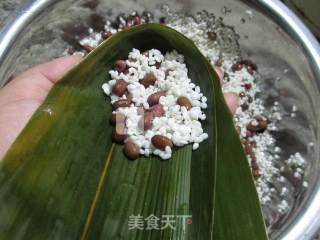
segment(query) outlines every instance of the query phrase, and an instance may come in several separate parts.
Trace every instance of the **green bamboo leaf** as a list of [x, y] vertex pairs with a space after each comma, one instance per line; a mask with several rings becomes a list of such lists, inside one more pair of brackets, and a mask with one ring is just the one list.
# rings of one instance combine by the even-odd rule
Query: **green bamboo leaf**
[[[218, 138], [217, 141], [217, 161], [215, 199], [214, 210], [215, 208], [214, 217], [215, 224], [214, 233], [214, 239], [267, 239], [263, 218], [254, 182], [253, 177], [250, 173], [248, 161], [242, 148], [239, 144], [239, 139], [234, 137], [237, 133], [233, 125], [232, 117], [224, 101], [222, 91], [216, 91], [217, 131]], [[219, 82], [214, 82], [215, 88], [219, 88]], [[209, 64], [208, 69], [212, 68]]]
[[[233, 125], [232, 118], [225, 104], [218, 79], [213, 69], [195, 46], [193, 42], [174, 30], [158, 24], [145, 24], [118, 33], [103, 43], [72, 70], [51, 90], [47, 98], [34, 115], [10, 149], [1, 163], [0, 174], [0, 239], [171, 239], [267, 239], [259, 202], [246, 158]], [[185, 56], [185, 60], [189, 70], [189, 76], [203, 91], [208, 98], [207, 120], [204, 127], [209, 137], [194, 153], [190, 145], [176, 150], [169, 161], [161, 161], [155, 157], [143, 157], [133, 162], [126, 159], [120, 147], [111, 143], [111, 129], [108, 124], [112, 109], [101, 89], [101, 85], [110, 79], [108, 73], [116, 59], [125, 58], [132, 48], [137, 48], [143, 51], [154, 47], [164, 52], [175, 49]], [[128, 223], [130, 217], [138, 215], [145, 217], [152, 215], [159, 217], [163, 215], [192, 215], [192, 224], [186, 224], [182, 221], [176, 221], [174, 230], [168, 228], [161, 230], [129, 230]]]

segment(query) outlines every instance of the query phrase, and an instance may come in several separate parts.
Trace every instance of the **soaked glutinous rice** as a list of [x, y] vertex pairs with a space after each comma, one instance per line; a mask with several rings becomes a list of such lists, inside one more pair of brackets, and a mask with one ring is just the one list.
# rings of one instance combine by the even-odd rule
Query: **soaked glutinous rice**
[[[206, 120], [206, 115], [202, 110], [207, 108], [207, 99], [201, 92], [200, 88], [194, 84], [188, 76], [188, 70], [184, 61], [184, 56], [175, 51], [169, 52], [164, 55], [157, 49], [152, 49], [143, 53], [142, 54], [138, 49], [134, 49], [130, 52], [127, 61], [122, 60], [118, 61], [118, 65], [122, 64], [121, 68], [111, 70], [109, 73], [112, 79], [102, 86], [105, 93], [110, 96], [111, 102], [117, 109], [112, 113], [125, 120], [126, 137], [124, 142], [130, 141], [136, 144], [140, 150], [140, 154], [147, 156], [151, 154], [157, 155], [164, 159], [169, 159], [172, 154], [172, 146], [176, 146], [180, 147], [191, 143], [194, 151], [198, 148], [200, 143], [208, 137], [208, 134], [203, 132], [201, 121]], [[153, 137], [157, 135], [165, 137], [173, 143], [162, 147], [157, 145]], [[125, 106], [118, 107], [118, 103], [124, 102], [123, 100], [127, 101]]]
[[[304, 188], [308, 187], [308, 183], [303, 179], [306, 166], [306, 161], [300, 153], [293, 154], [287, 159], [281, 159], [282, 149], [278, 146], [272, 133], [277, 132], [283, 116], [276, 100], [271, 108], [266, 108], [258, 93], [261, 93], [260, 84], [263, 80], [259, 75], [258, 66], [248, 59], [243, 59], [240, 52], [238, 41], [238, 36], [232, 27], [224, 25], [223, 21], [206, 12], [201, 12], [194, 16], [172, 13], [167, 6], [162, 9], [162, 17], [156, 21], [150, 13], [143, 13], [121, 14], [107, 20], [102, 33], [89, 28], [89, 35], [78, 42], [84, 49], [76, 53], [83, 55], [95, 48], [99, 43], [113, 34], [133, 25], [150, 22], [158, 21], [175, 29], [191, 39], [212, 64], [223, 78], [223, 91], [236, 93], [239, 97], [239, 105], [233, 118], [254, 176], [256, 181], [256, 187], [263, 207], [267, 224], [272, 224], [289, 212], [294, 202], [295, 188], [291, 182], [298, 182]], [[169, 148], [155, 152], [165, 158], [170, 157]], [[201, 121], [204, 101], [200, 100], [200, 110], [198, 109], [196, 114]], [[146, 140], [145, 149], [149, 149], [148, 146], [150, 138], [146, 139], [137, 133], [134, 137], [139, 138], [141, 137]], [[134, 153], [150, 154], [153, 149], [145, 151], [141, 144], [142, 149]], [[297, 110], [296, 106], [292, 106], [291, 117], [295, 117]], [[104, 85], [104, 90], [110, 94], [111, 85]], [[146, 104], [145, 99], [135, 96], [142, 104]], [[193, 148], [198, 148], [197, 142], [193, 141]], [[76, 49], [65, 51], [74, 54]], [[118, 79], [118, 74], [114, 72], [114, 79]], [[138, 131], [134, 126], [131, 131]], [[137, 111], [132, 110], [135, 117]], [[168, 134], [165, 130], [162, 134]], [[167, 111], [168, 115], [173, 113]], [[156, 129], [158, 124], [156, 119]], [[175, 143], [179, 144], [179, 140]]]

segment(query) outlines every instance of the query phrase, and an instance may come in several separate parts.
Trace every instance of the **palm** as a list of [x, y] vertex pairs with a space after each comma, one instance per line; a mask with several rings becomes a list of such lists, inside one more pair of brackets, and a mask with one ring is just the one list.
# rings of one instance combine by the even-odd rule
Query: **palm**
[[41, 104], [56, 81], [78, 62], [79, 62], [81, 58], [77, 56], [71, 56], [58, 59], [35, 67], [23, 73], [9, 83], [2, 89], [0, 91], [0, 137], [1, 135], [0, 144], [0, 158], [1, 160], [7, 150], [24, 127], [34, 112]]
[[[58, 80], [70, 69], [82, 59], [78, 56], [70, 56], [57, 59], [52, 61], [35, 67], [23, 73], [8, 84], [2, 89], [0, 89], [0, 159], [2, 159], [5, 153], [36, 110], [45, 99], [49, 91], [57, 80]], [[225, 96], [231, 112], [235, 111], [237, 104], [237, 99], [234, 94], [226, 93]]]

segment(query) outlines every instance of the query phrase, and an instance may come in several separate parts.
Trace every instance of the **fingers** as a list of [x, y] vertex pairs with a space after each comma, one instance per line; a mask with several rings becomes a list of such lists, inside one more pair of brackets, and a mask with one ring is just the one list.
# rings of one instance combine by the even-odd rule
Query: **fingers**
[[45, 98], [50, 90], [57, 81], [61, 79], [64, 74], [65, 74], [78, 63], [83, 59], [79, 56], [67, 56], [65, 57], [59, 58], [43, 64], [38, 65], [26, 71], [18, 76], [6, 85], [1, 91], [0, 98], [5, 99], [4, 102], [17, 101], [23, 99], [33, 99], [42, 102]]
[[72, 55], [74, 56], [67, 56], [55, 59], [49, 62], [42, 64], [38, 65], [34, 67], [17, 77], [17, 79], [24, 79], [24, 78], [36, 75], [41, 75], [43, 76], [50, 81], [50, 82], [55, 83], [72, 68], [81, 61], [82, 57], [77, 55]]
[[82, 57], [77, 55], [72, 55], [74, 56], [68, 56], [56, 59], [47, 63], [42, 64], [35, 67], [34, 70], [37, 71], [43, 75], [53, 83], [54, 83], [60, 79], [71, 69], [77, 64], [81, 61]]
[[[234, 114], [236, 111], [239, 101], [238, 95], [230, 92], [231, 93], [224, 93], [224, 96], [227, 104], [232, 114]], [[221, 86], [223, 83], [224, 72], [221, 67], [215, 66], [214, 66], [214, 68], [220, 80]]]
[[237, 94], [233, 93], [224, 93], [224, 96], [227, 104], [232, 114], [234, 114], [236, 111], [238, 105], [239, 99]]

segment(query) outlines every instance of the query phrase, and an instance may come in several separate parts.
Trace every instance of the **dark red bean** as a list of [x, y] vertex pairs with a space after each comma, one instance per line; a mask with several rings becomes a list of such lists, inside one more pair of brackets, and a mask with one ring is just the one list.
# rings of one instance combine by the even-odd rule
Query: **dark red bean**
[[217, 34], [215, 32], [211, 31], [207, 32], [207, 34], [208, 38], [212, 41], [216, 41], [217, 37]]
[[255, 154], [251, 154], [250, 156], [251, 158], [251, 162], [256, 162], [257, 160]]
[[122, 97], [124, 93], [125, 94], [127, 90], [127, 86], [128, 84], [125, 80], [122, 79], [118, 80], [117, 81], [113, 86], [112, 89], [112, 93], [120, 97]]
[[243, 67], [244, 66], [240, 63], [236, 63], [232, 65], [232, 71], [236, 72], [234, 71], [240, 71]]
[[250, 90], [252, 88], [252, 84], [251, 83], [248, 83], [244, 84], [244, 86], [246, 90]]
[[241, 98], [245, 97], [247, 95], [243, 92], [240, 92], [239, 95]]
[[253, 149], [252, 145], [248, 142], [247, 141], [244, 147], [245, 152], [247, 155], [251, 155], [253, 151]]
[[255, 162], [257, 161], [252, 161], [251, 164], [251, 168], [255, 170], [259, 170], [259, 167], [257, 163]]
[[259, 132], [263, 132], [267, 129], [268, 125], [268, 120], [264, 118], [260, 119], [257, 119], [258, 123], [258, 125], [259, 129], [257, 131]]
[[252, 173], [253, 177], [257, 179], [258, 178], [260, 177], [260, 171], [257, 169], [252, 169]]
[[248, 130], [247, 129], [246, 134], [247, 139], [249, 137], [253, 137], [254, 135], [254, 133], [252, 131]]
[[243, 103], [241, 106], [242, 111], [245, 111], [249, 109], [249, 105], [247, 103]]
[[140, 153], [140, 147], [136, 144], [131, 141], [129, 141], [125, 143], [124, 148], [124, 152], [127, 157], [132, 160], [134, 160], [138, 158]]
[[127, 68], [127, 64], [125, 60], [117, 60], [114, 65], [115, 69], [119, 72], [124, 72]]
[[258, 117], [255, 117], [255, 121], [258, 123], [253, 124], [253, 121], [252, 121], [247, 125], [247, 129], [252, 132], [262, 133], [263, 132], [267, 129], [268, 125], [268, 120], [265, 118], [260, 116], [256, 116]]
[[242, 64], [248, 66], [250, 66], [251, 69], [255, 71], [259, 68], [257, 66], [254, 62], [253, 64], [253, 61], [249, 60], [243, 60], [239, 62]]
[[102, 32], [101, 34], [102, 38], [106, 40], [107, 39], [111, 37], [112, 35], [113, 34], [109, 31], [105, 32]]
[[181, 106], [181, 107], [185, 107], [188, 111], [189, 110], [192, 108], [192, 105], [190, 101], [187, 97], [182, 96], [177, 99], [177, 104]]
[[247, 129], [252, 132], [255, 132], [258, 128], [258, 123], [257, 125], [252, 123], [254, 122], [252, 121], [247, 125]]
[[156, 92], [150, 95], [149, 96], [147, 100], [147, 101], [150, 107], [151, 106], [158, 104], [159, 102], [160, 97], [165, 96], [166, 96], [166, 92], [164, 91], [160, 91]]
[[154, 85], [157, 79], [155, 75], [153, 73], [150, 73], [146, 74], [144, 78], [141, 81], [140, 79], [140, 83], [146, 87], [146, 88], [150, 86], [150, 85]]
[[132, 20], [133, 24], [133, 25], [137, 25], [141, 24], [141, 17], [139, 16], [134, 16]]
[[155, 65], [155, 66], [158, 70], [161, 66], [161, 62], [156, 62]]
[[253, 147], [255, 148], [257, 145], [256, 141], [252, 141], [250, 142]]
[[113, 141], [119, 143], [123, 143], [124, 141], [127, 137], [127, 131], [125, 125], [126, 124], [120, 123], [119, 124], [115, 124], [117, 125], [113, 128], [112, 135], [112, 137]]
[[168, 138], [164, 136], [160, 135], [154, 135], [151, 140], [151, 141], [154, 146], [155, 147], [161, 150], [165, 150], [165, 149], [168, 145], [171, 149], [173, 146], [173, 142]]
[[127, 99], [121, 99], [113, 103], [113, 107], [116, 109], [120, 107], [130, 107], [131, 103], [131, 101]]

